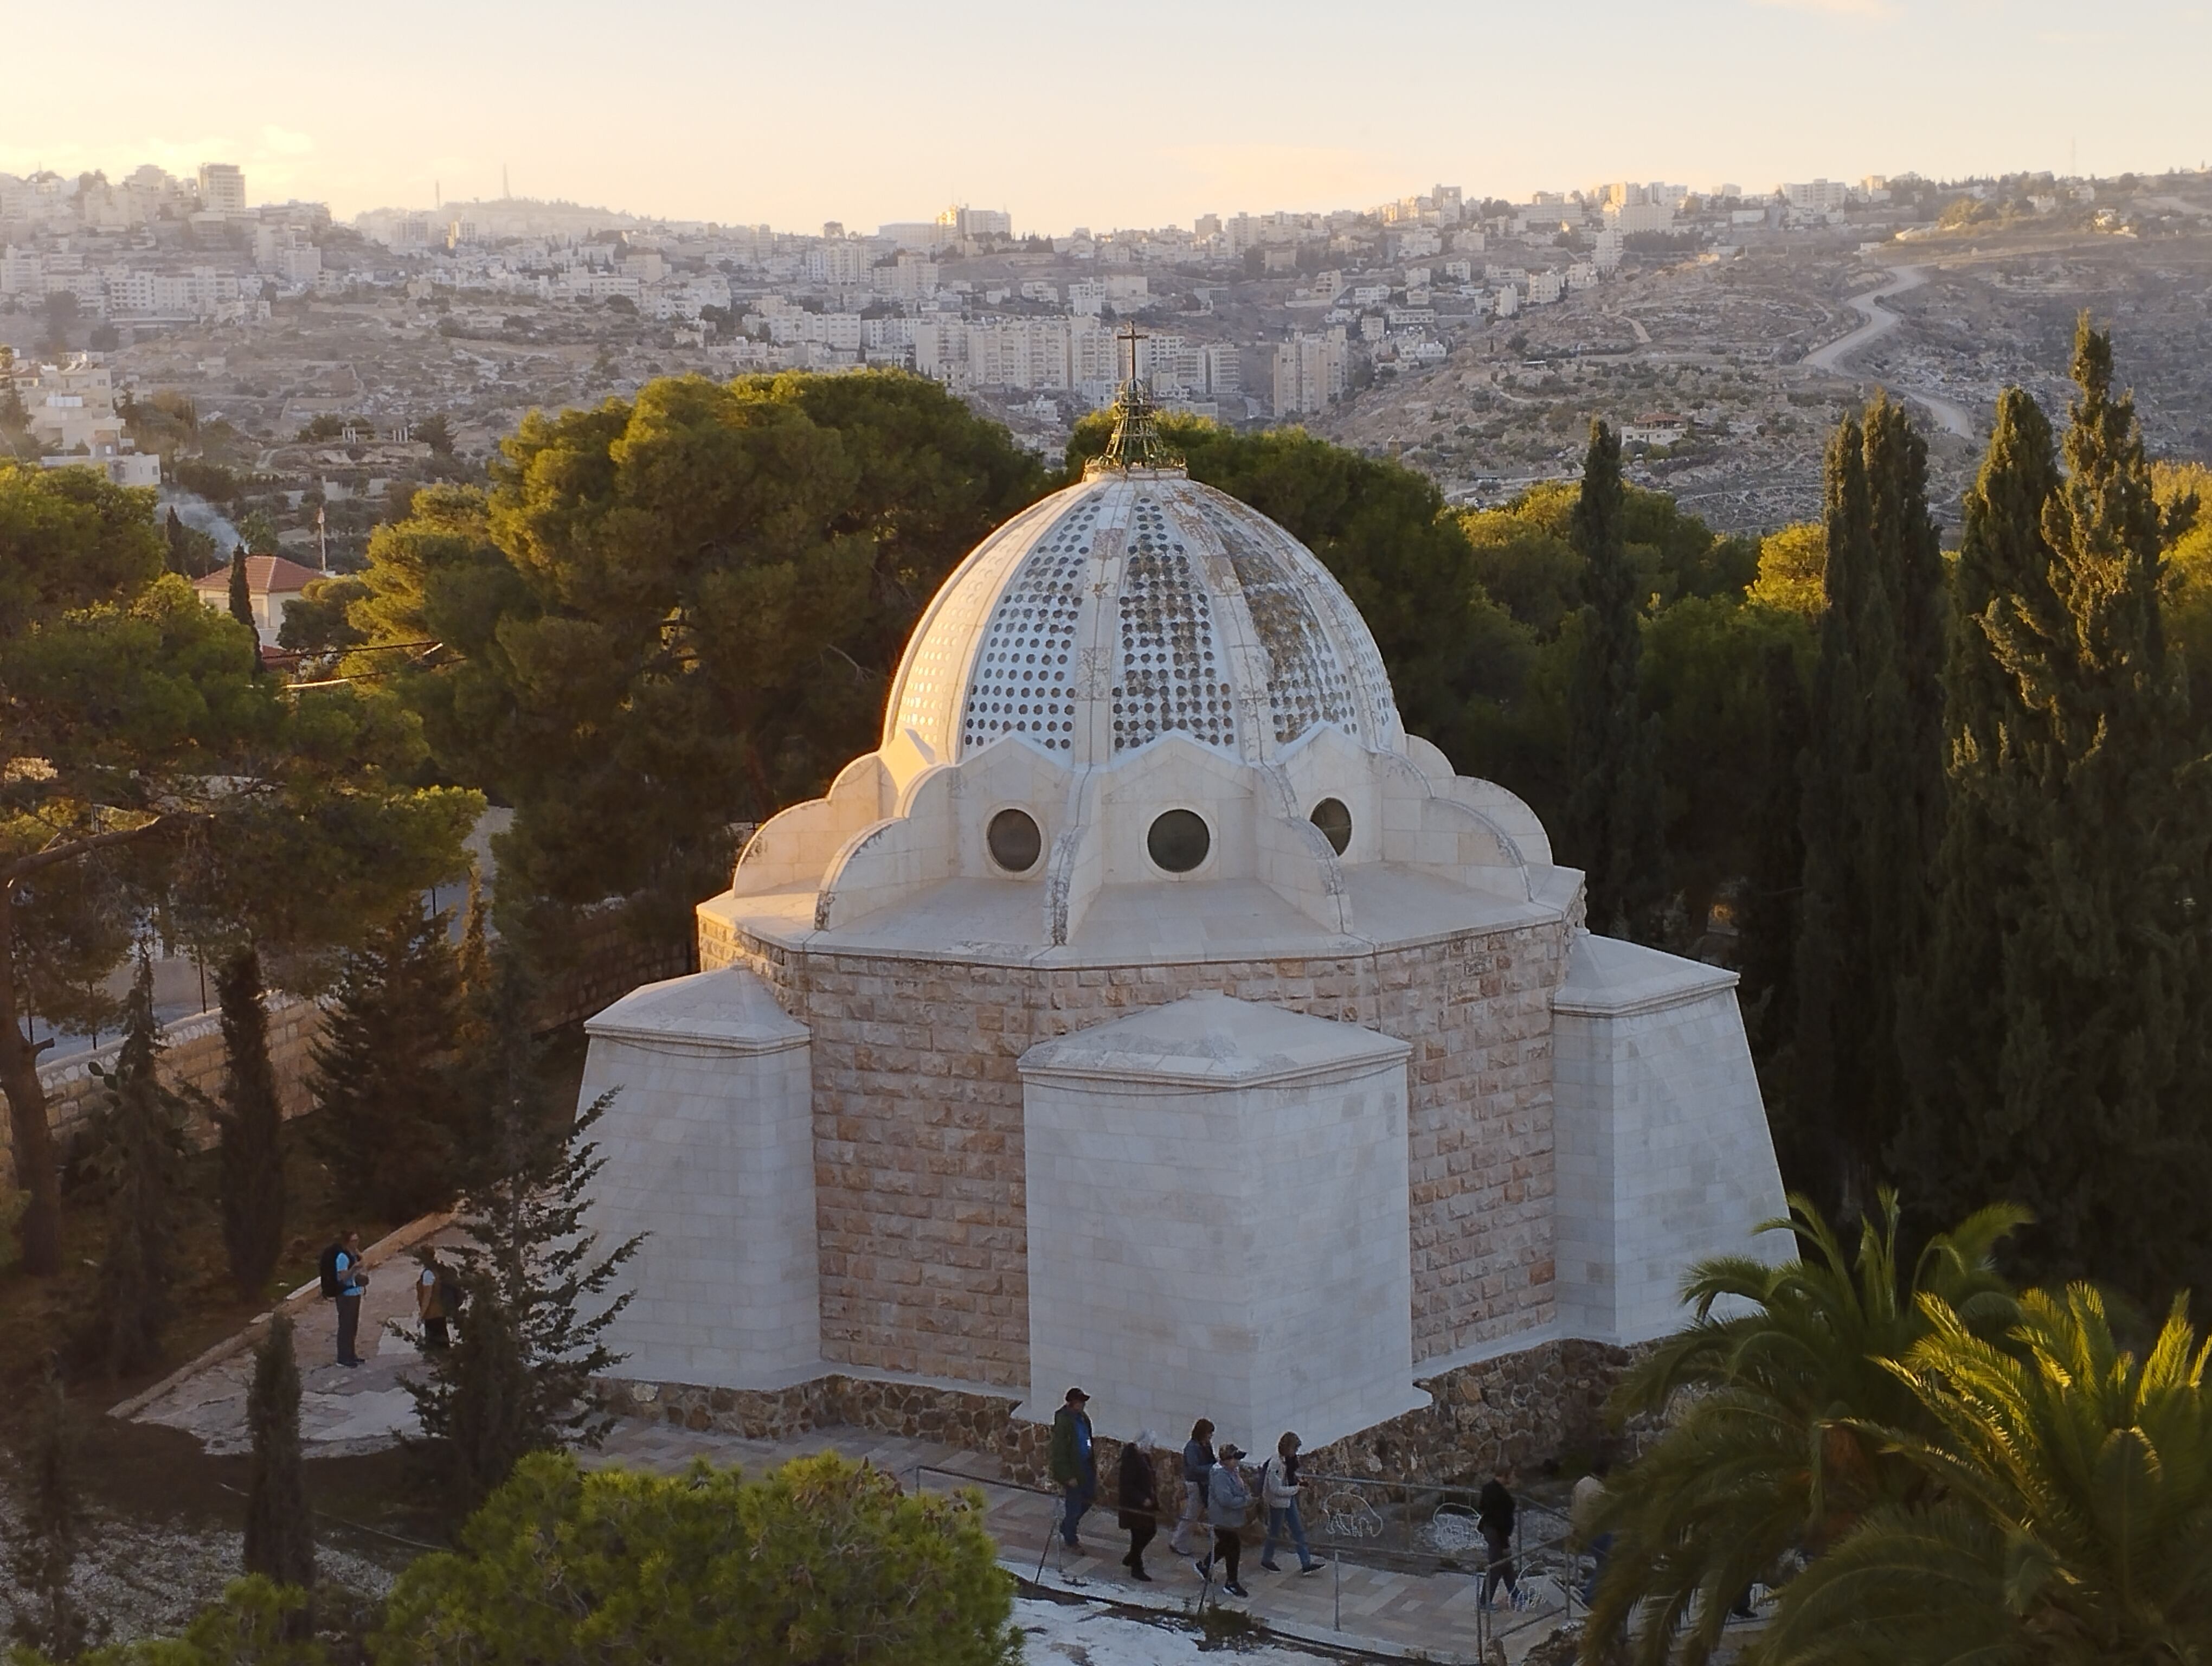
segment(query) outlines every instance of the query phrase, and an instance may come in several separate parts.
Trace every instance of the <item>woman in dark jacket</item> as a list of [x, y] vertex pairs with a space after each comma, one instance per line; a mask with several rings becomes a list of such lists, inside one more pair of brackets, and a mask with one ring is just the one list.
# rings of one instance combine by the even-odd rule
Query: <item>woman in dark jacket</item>
[[1130, 1548], [1122, 1561], [1137, 1581], [1150, 1583], [1152, 1578], [1143, 1566], [1143, 1552], [1158, 1531], [1158, 1502], [1152, 1456], [1157, 1442], [1153, 1432], [1146, 1430], [1122, 1448], [1118, 1487], [1119, 1521], [1130, 1535]]

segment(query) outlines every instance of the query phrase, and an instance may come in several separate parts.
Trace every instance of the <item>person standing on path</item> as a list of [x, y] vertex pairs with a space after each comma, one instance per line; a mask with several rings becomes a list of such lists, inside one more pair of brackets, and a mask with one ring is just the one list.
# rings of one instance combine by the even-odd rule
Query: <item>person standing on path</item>
[[1180, 1517], [1170, 1539], [1171, 1549], [1179, 1556], [1195, 1557], [1192, 1538], [1193, 1531], [1202, 1525], [1206, 1516], [1209, 1476], [1216, 1460], [1211, 1442], [1215, 1427], [1210, 1420], [1201, 1418], [1193, 1426], [1190, 1438], [1182, 1451], [1182, 1474], [1184, 1486], [1183, 1501]]
[[1270, 1572], [1280, 1572], [1274, 1560], [1278, 1540], [1286, 1535], [1298, 1554], [1302, 1573], [1311, 1574], [1319, 1566], [1310, 1554], [1299, 1509], [1298, 1452], [1302, 1443], [1294, 1432], [1285, 1432], [1279, 1438], [1277, 1455], [1267, 1462], [1261, 1474], [1261, 1499], [1267, 1513], [1267, 1527], [1259, 1566]]
[[1121, 1525], [1130, 1534], [1130, 1548], [1121, 1560], [1135, 1580], [1149, 1584], [1152, 1579], [1143, 1566], [1143, 1552], [1158, 1533], [1158, 1500], [1152, 1456], [1158, 1438], [1147, 1429], [1122, 1448], [1117, 1492]]
[[434, 1249], [425, 1248], [420, 1254], [420, 1269], [416, 1288], [416, 1298], [425, 1349], [443, 1350], [450, 1347], [449, 1313], [447, 1300], [447, 1283]]
[[1208, 1517], [1214, 1532], [1214, 1553], [1198, 1566], [1202, 1578], [1210, 1578], [1216, 1558], [1222, 1561], [1224, 1574], [1223, 1590], [1242, 1599], [1250, 1594], [1239, 1582], [1240, 1534], [1252, 1501], [1252, 1494], [1241, 1473], [1241, 1460], [1247, 1455], [1232, 1443], [1224, 1443], [1208, 1478]]
[[336, 1298], [337, 1322], [337, 1351], [338, 1365], [356, 1368], [364, 1363], [356, 1350], [360, 1310], [369, 1277], [362, 1266], [359, 1232], [349, 1230], [342, 1236], [335, 1264], [338, 1290]]
[[1484, 1608], [1492, 1607], [1498, 1585], [1502, 1581], [1516, 1607], [1521, 1597], [1511, 1551], [1516, 1502], [1510, 1489], [1512, 1473], [1509, 1467], [1500, 1466], [1481, 1488], [1477, 1499], [1477, 1527], [1487, 1552], [1487, 1566], [1480, 1602]]
[[1089, 1396], [1079, 1388], [1069, 1389], [1061, 1408], [1055, 1414], [1048, 1452], [1048, 1469], [1054, 1481], [1063, 1489], [1063, 1510], [1060, 1529], [1064, 1543], [1071, 1549], [1081, 1550], [1078, 1530], [1080, 1519], [1096, 1497], [1097, 1481], [1091, 1427], [1085, 1408]]

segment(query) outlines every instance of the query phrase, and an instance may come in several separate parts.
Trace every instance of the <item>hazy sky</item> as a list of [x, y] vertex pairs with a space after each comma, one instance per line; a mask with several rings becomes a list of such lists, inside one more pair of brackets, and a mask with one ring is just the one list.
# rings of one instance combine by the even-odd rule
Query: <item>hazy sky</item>
[[765, 6], [749, 0], [387, 1], [371, 8], [108, 0], [93, 29], [69, 7], [22, 6], [7, 25], [14, 70], [0, 106], [0, 171], [241, 163], [252, 199], [324, 198], [337, 213], [499, 193], [503, 162], [517, 193], [794, 229], [928, 216], [951, 200], [1011, 210], [1018, 230], [1187, 222], [1203, 211], [1364, 206], [1442, 181], [1504, 197], [1620, 177], [1766, 189], [1780, 179], [1916, 171], [1936, 176], [2069, 166], [2099, 173], [2201, 162], [2212, 150], [2203, 68], [2212, 57], [2212, 4], [2100, 0], [1401, 0], [1389, 7], [1292, 0], [1216, 0], [1077, 8], [1042, 0], [863, 0]]

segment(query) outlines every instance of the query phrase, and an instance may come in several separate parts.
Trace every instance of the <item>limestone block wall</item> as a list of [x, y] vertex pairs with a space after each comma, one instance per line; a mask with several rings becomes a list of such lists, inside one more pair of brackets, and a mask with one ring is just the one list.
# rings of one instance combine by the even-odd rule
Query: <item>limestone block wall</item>
[[1024, 1056], [1030, 1310], [1031, 1417], [1048, 1418], [1071, 1384], [1093, 1395], [1097, 1427], [1122, 1436], [1185, 1426], [1200, 1406], [1224, 1428], [1304, 1427], [1323, 1441], [1391, 1419], [1423, 1400], [1412, 1388], [1404, 1043], [1374, 1031], [1208, 994], [1042, 1044]]
[[[273, 994], [266, 998], [270, 1056], [283, 1114], [289, 1118], [311, 1108], [312, 1048], [325, 1022], [320, 1006], [312, 1000]], [[228, 1062], [217, 1012], [210, 1011], [177, 1019], [162, 1028], [159, 1072], [165, 1084], [214, 1097], [221, 1093]], [[105, 1088], [90, 1067], [112, 1069], [122, 1048], [119, 1037], [95, 1049], [45, 1063], [39, 1073], [46, 1093], [50, 1122], [58, 1140], [66, 1142], [85, 1128], [103, 1102]], [[208, 1118], [195, 1113], [187, 1129], [194, 1144], [204, 1148], [213, 1142], [216, 1132]], [[8, 1150], [9, 1133], [4, 1118], [0, 1118], [0, 1153]]]
[[951, 963], [827, 951], [789, 951], [701, 914], [702, 967], [750, 966], [811, 1034], [823, 1358], [840, 1365], [1027, 1389], [1029, 1304], [1022, 1090], [1016, 1061], [1035, 1043], [1204, 989], [1364, 1025], [1407, 1041], [1413, 1345], [1417, 1362], [1521, 1333], [1553, 1319], [1552, 996], [1565, 977], [1571, 926], [1555, 921], [1459, 935], [1372, 954], [1264, 961], [1073, 968]]
[[731, 970], [646, 986], [586, 1024], [592, 1039], [580, 1097], [584, 1104], [617, 1090], [594, 1133], [605, 1164], [594, 1189], [589, 1223], [609, 1244], [644, 1235], [624, 1277], [634, 1298], [607, 1332], [610, 1345], [629, 1355], [625, 1372], [708, 1385], [761, 1384], [815, 1373], [820, 1359], [811, 1075], [806, 1031], [782, 1014], [749, 973]]
[[1622, 1345], [1650, 1341], [1679, 1327], [1686, 1316], [1678, 1297], [1681, 1279], [1693, 1262], [1723, 1254], [1788, 1255], [1793, 1247], [1783, 1234], [1754, 1241], [1754, 1228], [1786, 1213], [1784, 1191], [1730, 974], [1606, 938], [1586, 937], [1575, 946], [1573, 975], [1559, 998], [1556, 1073], [1560, 1320], [1568, 1334]]

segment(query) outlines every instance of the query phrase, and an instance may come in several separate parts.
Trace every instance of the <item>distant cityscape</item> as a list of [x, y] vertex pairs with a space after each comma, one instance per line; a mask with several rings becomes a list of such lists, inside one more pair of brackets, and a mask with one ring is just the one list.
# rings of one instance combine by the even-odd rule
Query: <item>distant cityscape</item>
[[[240, 166], [211, 161], [184, 179], [148, 164], [123, 175], [0, 174], [0, 332], [28, 435], [0, 446], [57, 465], [99, 461], [117, 481], [179, 488], [179, 456], [225, 460], [295, 555], [358, 558], [391, 483], [420, 477], [428, 453], [413, 430], [436, 417], [464, 459], [484, 457], [526, 412], [627, 396], [653, 377], [898, 367], [940, 381], [1049, 459], [1133, 368], [1165, 407], [1237, 426], [1296, 423], [1431, 472], [1453, 502], [1491, 502], [1571, 467], [1589, 411], [1612, 410], [1640, 479], [1686, 494], [1721, 525], [1771, 525], [1817, 502], [1817, 450], [1800, 407], [1844, 396], [1847, 381], [1817, 354], [1860, 321], [1845, 300], [1949, 233], [2092, 246], [2207, 225], [2200, 176], [2095, 180], [2033, 173], [1944, 184], [1911, 175], [1743, 185], [1619, 180], [1510, 202], [1447, 184], [1358, 210], [1200, 215], [1191, 225], [1042, 234], [1000, 209], [963, 205], [863, 231], [833, 222], [810, 230], [644, 218], [604, 208], [512, 197], [364, 212], [341, 224], [321, 203], [257, 201]], [[2011, 286], [1973, 341], [1911, 328], [1861, 365], [1917, 396], [1954, 436], [2002, 379], [2045, 380], [2063, 370], [2025, 325], [2021, 295], [2050, 295], [2054, 319], [2074, 278], [1986, 270], [1974, 283]], [[200, 437], [151, 456], [143, 400], [162, 389], [191, 403]], [[2202, 424], [2194, 381], [2148, 396], [2151, 435]], [[2159, 374], [2193, 380], [2202, 352], [2160, 356]], [[2146, 301], [2193, 331], [2185, 293]]]

